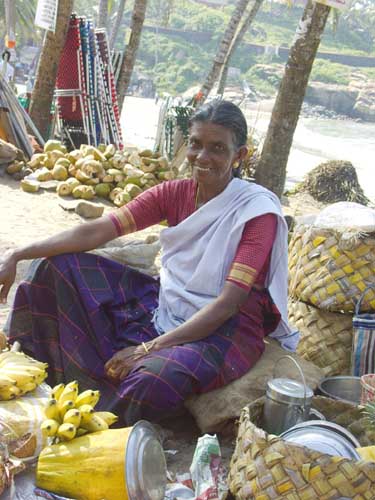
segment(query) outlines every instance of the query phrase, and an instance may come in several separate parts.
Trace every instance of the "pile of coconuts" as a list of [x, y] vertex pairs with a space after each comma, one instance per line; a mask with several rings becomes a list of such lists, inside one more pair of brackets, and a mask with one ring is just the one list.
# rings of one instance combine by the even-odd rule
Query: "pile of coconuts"
[[147, 149], [141, 151], [134, 147], [123, 150], [116, 150], [115, 145], [100, 145], [96, 147], [89, 145], [81, 145], [79, 149], [68, 152], [65, 146], [58, 140], [48, 140], [45, 144], [43, 153], [34, 154], [26, 164], [21, 161], [14, 161], [7, 166], [6, 172], [21, 182], [21, 189], [27, 192], [37, 192], [40, 187], [40, 183], [53, 180], [59, 181], [56, 190], [58, 196], [72, 196], [79, 199], [91, 200], [96, 197], [108, 199], [120, 208], [145, 190], [164, 181], [176, 178], [176, 172], [171, 169], [168, 159], [160, 156]]

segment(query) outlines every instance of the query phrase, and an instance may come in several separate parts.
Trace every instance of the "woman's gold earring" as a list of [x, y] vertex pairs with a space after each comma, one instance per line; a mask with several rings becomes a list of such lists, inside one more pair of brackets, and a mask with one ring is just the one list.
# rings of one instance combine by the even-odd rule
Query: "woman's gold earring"
[[236, 162], [234, 163], [232, 168], [234, 169], [238, 169], [240, 166], [240, 162]]

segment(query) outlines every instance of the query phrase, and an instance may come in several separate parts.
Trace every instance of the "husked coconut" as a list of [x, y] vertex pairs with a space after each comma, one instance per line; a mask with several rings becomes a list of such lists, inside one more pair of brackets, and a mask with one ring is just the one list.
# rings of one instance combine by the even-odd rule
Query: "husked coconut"
[[72, 192], [73, 196], [76, 198], [80, 198], [88, 200], [93, 199], [95, 196], [95, 191], [93, 187], [91, 186], [80, 185], [80, 186], [75, 187]]
[[85, 183], [89, 181], [91, 178], [90, 176], [85, 173], [81, 170], [77, 170], [75, 176], [81, 183]]
[[72, 184], [71, 186], [68, 182], [60, 182], [57, 187], [56, 190], [57, 194], [60, 196], [69, 196], [72, 192], [73, 188]]
[[114, 204], [119, 207], [120, 207], [131, 201], [131, 196], [127, 193], [123, 191], [116, 196], [114, 200]]
[[45, 167], [43, 167], [36, 170], [35, 170], [34, 174], [37, 181], [42, 182], [49, 181], [53, 179], [53, 173], [47, 168]]
[[169, 168], [169, 163], [168, 159], [164, 156], [157, 158], [157, 161], [159, 165], [162, 170], [165, 170]]
[[81, 184], [79, 180], [74, 177], [71, 177], [67, 179], [66, 182], [68, 184], [71, 186], [72, 186], [72, 190], [76, 187], [80, 185]]
[[46, 142], [44, 146], [44, 150], [45, 154], [46, 152], [55, 150], [59, 150], [65, 154], [67, 151], [66, 146], [60, 141], [51, 139]]
[[81, 158], [82, 156], [82, 152], [79, 150], [77, 149], [70, 152], [69, 152], [64, 156], [71, 162], [69, 163], [75, 164], [77, 160]]
[[125, 186], [124, 191], [125, 193], [129, 194], [132, 199], [142, 193], [142, 189], [137, 185], [130, 183]]
[[108, 159], [111, 158], [115, 155], [116, 151], [116, 149], [114, 145], [112, 144], [108, 144], [110, 145], [107, 145], [104, 152], [104, 156]]
[[107, 183], [101, 183], [96, 186], [95, 187], [95, 191], [96, 195], [102, 198], [108, 198], [111, 191], [111, 185]]
[[123, 192], [123, 190], [121, 188], [117, 187], [111, 191], [109, 195], [109, 199], [113, 202], [117, 195]]
[[157, 178], [160, 180], [172, 180], [176, 178], [176, 177], [175, 173], [171, 170], [166, 170], [168, 171], [160, 171], [156, 173]]
[[66, 167], [60, 164], [57, 164], [53, 167], [52, 172], [53, 179], [61, 181], [65, 181], [68, 177], [68, 172]]
[[37, 192], [39, 190], [40, 184], [38, 181], [26, 179], [22, 179], [20, 183], [21, 189], [26, 192], [33, 193]]
[[145, 149], [143, 150], [139, 153], [140, 158], [141, 157], [151, 158], [153, 154], [153, 151], [149, 149]]
[[43, 153], [35, 153], [27, 163], [28, 166], [34, 170], [40, 166], [44, 161], [47, 157], [47, 155]]
[[10, 175], [12, 175], [20, 171], [24, 165], [24, 163], [19, 161], [13, 161], [13, 162], [6, 166], [6, 172]]
[[139, 167], [138, 168], [141, 166], [142, 162], [141, 158], [137, 152], [132, 152], [134, 153], [131, 153], [128, 159], [128, 163], [129, 163], [135, 167]]

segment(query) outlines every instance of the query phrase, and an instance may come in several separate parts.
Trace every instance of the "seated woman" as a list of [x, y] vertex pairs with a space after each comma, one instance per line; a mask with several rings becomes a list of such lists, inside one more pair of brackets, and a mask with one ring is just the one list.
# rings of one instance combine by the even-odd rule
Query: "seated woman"
[[[51, 385], [78, 379], [81, 389], [92, 388], [101, 390], [100, 406], [123, 416], [129, 426], [140, 419], [159, 421], [180, 411], [188, 396], [221, 387], [246, 373], [259, 359], [264, 349], [264, 337], [270, 333], [288, 348], [295, 349], [296, 339], [286, 323], [287, 285], [287, 229], [277, 197], [262, 187], [237, 178], [238, 168], [246, 155], [247, 125], [241, 110], [230, 102], [215, 101], [199, 109], [191, 119], [187, 156], [192, 168], [193, 178], [165, 182], [148, 190], [126, 205], [105, 217], [8, 253], [0, 264], [1, 299], [5, 299], [15, 278], [17, 261], [47, 257], [33, 262], [28, 279], [19, 285], [7, 327], [10, 342], [19, 341], [24, 351], [49, 364], [49, 381]], [[159, 280], [90, 253], [80, 253], [96, 248], [110, 240], [166, 220], [170, 226], [161, 232], [162, 266]]]

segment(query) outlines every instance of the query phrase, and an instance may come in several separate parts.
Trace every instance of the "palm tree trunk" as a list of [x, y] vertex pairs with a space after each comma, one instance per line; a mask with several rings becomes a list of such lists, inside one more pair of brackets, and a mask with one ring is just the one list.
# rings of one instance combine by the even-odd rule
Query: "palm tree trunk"
[[100, 0], [99, 3], [98, 15], [97, 26], [99, 28], [105, 28], [107, 27], [108, 9], [108, 0]]
[[212, 89], [220, 73], [230, 46], [233, 40], [243, 14], [250, 0], [238, 0], [236, 6], [220, 44], [212, 65], [211, 69], [205, 81], [200, 90], [199, 103], [203, 103]]
[[309, 0], [306, 6], [295, 35], [294, 43], [290, 50], [289, 56], [273, 110], [270, 123], [265, 140], [255, 176], [256, 182], [266, 187], [281, 197], [285, 184], [287, 163], [293, 139], [310, 74], [330, 10], [328, 6]]
[[30, 114], [31, 118], [43, 137], [47, 138], [48, 131], [50, 123], [50, 112], [53, 96], [60, 57], [65, 44], [66, 34], [69, 26], [70, 16], [73, 9], [74, 0], [65, 0], [58, 3], [58, 7], [55, 33], [51, 32], [46, 32], [42, 50], [37, 69], [35, 83], [32, 94], [30, 108]]
[[245, 35], [249, 29], [261, 6], [264, 0], [255, 0], [253, 5], [243, 23], [240, 29], [234, 39], [230, 47], [224, 62], [219, 79], [218, 92], [219, 95], [223, 95], [225, 88], [227, 79], [229, 64], [231, 59], [238, 47], [241, 43]]
[[110, 39], [109, 44], [111, 49], [113, 49], [114, 48], [118, 32], [121, 25], [122, 20], [124, 12], [126, 0], [120, 0], [118, 8], [114, 25], [110, 35]]
[[117, 89], [118, 98], [120, 113], [122, 108], [124, 99], [129, 86], [134, 66], [139, 45], [148, 2], [147, 0], [135, 0], [131, 22], [131, 33], [128, 45], [127, 46], [120, 70], [119, 79], [118, 78]]

